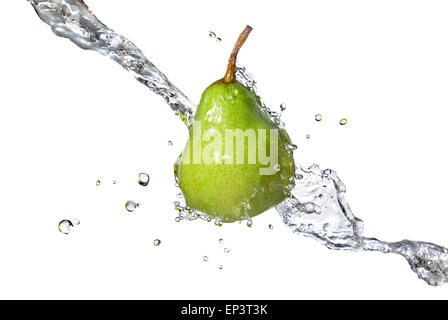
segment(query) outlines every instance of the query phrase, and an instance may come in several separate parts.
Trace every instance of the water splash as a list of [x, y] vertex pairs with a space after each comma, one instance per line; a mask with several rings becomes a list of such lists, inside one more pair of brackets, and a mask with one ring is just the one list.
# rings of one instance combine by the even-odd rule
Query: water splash
[[448, 282], [448, 249], [431, 243], [407, 240], [391, 243], [372, 238], [363, 237], [363, 222], [353, 214], [346, 200], [345, 196], [346, 188], [334, 170], [321, 170], [318, 165], [314, 165], [307, 169], [299, 168], [296, 174], [296, 185], [292, 192], [292, 196], [276, 207], [285, 224], [295, 233], [313, 238], [329, 248], [337, 250], [370, 251], [399, 254], [407, 260], [411, 268], [418, 276], [429, 284], [435, 286]]
[[[296, 185], [291, 192], [292, 196], [276, 207], [284, 223], [295, 233], [313, 238], [331, 249], [339, 250], [372, 251], [398, 254], [404, 257], [417, 275], [429, 284], [435, 286], [448, 282], [448, 249], [431, 243], [406, 240], [392, 243], [362, 236], [364, 223], [353, 214], [345, 198], [345, 186], [333, 170], [321, 170], [316, 164], [309, 168], [298, 168], [295, 179]], [[157, 94], [162, 96], [171, 108], [182, 120], [185, 124], [190, 125], [195, 106], [185, 95], [170, 82], [164, 74], [153, 65], [133, 43], [106, 26], [93, 15], [82, 0], [34, 0], [30, 1], [40, 18], [50, 26], [55, 34], [69, 39], [83, 49], [93, 50], [111, 58], [132, 74], [140, 82]], [[175, 207], [179, 214], [176, 219], [189, 221], [199, 219], [211, 222], [212, 217], [198, 212], [181, 201], [175, 201]], [[256, 82], [246, 68], [238, 66], [236, 74], [237, 80], [256, 92]], [[280, 119], [280, 114], [270, 110], [260, 99], [260, 105], [281, 128], [284, 124]], [[216, 218], [214, 223], [219, 227], [223, 222]], [[347, 119], [342, 119], [340, 125], [347, 125]], [[156, 239], [153, 244], [160, 245], [160, 240]], [[292, 145], [290, 150], [296, 150], [296, 146]], [[219, 270], [224, 267], [219, 265]]]
[[77, 0], [32, 0], [30, 2], [41, 19], [50, 26], [53, 32], [58, 36], [67, 38], [83, 49], [96, 51], [110, 58], [119, 64], [133, 75], [136, 79], [158, 95], [162, 96], [174, 112], [185, 124], [190, 125], [195, 105], [177, 88], [173, 85], [161, 71], [148, 60], [138, 47], [129, 40], [108, 27], [98, 20], [83, 1]]

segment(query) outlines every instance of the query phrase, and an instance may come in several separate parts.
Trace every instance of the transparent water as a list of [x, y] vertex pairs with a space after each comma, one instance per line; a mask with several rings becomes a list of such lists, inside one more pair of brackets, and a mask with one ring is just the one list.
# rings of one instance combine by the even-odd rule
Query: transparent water
[[[434, 286], [448, 282], [448, 249], [431, 243], [406, 240], [393, 243], [363, 236], [363, 222], [352, 213], [345, 197], [345, 187], [334, 170], [321, 170], [317, 164], [307, 168], [298, 167], [295, 179], [296, 185], [292, 192], [292, 196], [276, 207], [283, 221], [294, 233], [313, 238], [329, 248], [336, 250], [371, 251], [399, 254], [407, 260], [411, 268], [421, 279]], [[111, 58], [132, 74], [140, 82], [157, 94], [163, 97], [174, 112], [186, 125], [190, 124], [196, 106], [158, 70], [132, 42], [106, 26], [93, 15], [83, 1], [75, 0], [32, 0], [32, 5], [41, 19], [48, 24], [56, 35], [67, 38], [82, 48], [96, 51]], [[200, 219], [210, 222], [212, 218], [189, 207], [185, 203], [180, 192], [174, 206], [179, 213], [175, 221]], [[243, 66], [237, 69], [237, 80], [250, 87], [255, 91], [256, 82]], [[272, 112], [262, 103], [261, 107], [281, 126], [285, 126], [281, 120], [281, 113]], [[221, 226], [223, 222], [215, 218], [215, 225]], [[347, 125], [347, 120], [342, 118], [340, 125]], [[157, 247], [161, 241], [156, 239], [154, 243]], [[282, 104], [281, 111], [286, 110], [286, 105]], [[297, 146], [291, 145], [291, 150], [295, 150]], [[213, 32], [209, 37], [217, 38]], [[249, 220], [247, 224], [251, 226], [253, 221]], [[218, 269], [224, 268], [219, 264]]]

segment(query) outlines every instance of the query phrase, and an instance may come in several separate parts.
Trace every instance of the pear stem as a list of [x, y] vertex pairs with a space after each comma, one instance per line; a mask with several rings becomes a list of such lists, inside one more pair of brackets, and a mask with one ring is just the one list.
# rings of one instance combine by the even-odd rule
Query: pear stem
[[233, 83], [236, 79], [235, 75], [236, 69], [236, 59], [239, 51], [247, 39], [250, 33], [253, 29], [251, 26], [247, 25], [246, 27], [240, 35], [237, 41], [236, 42], [229, 59], [226, 73], [223, 79], [223, 82], [227, 84]]

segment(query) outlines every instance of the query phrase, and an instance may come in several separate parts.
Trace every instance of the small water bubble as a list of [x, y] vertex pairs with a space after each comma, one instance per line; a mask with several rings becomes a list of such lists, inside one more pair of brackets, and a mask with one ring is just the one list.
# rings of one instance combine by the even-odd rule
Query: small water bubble
[[219, 37], [217, 37], [216, 40], [217, 42], [221, 42], [223, 40]]
[[218, 265], [218, 269], [222, 270], [223, 269], [223, 265]]
[[279, 172], [281, 168], [282, 167], [278, 164], [276, 165], [275, 165], [273, 169], [274, 169], [274, 172]]
[[330, 224], [329, 223], [325, 223], [322, 227], [323, 231], [326, 231], [324, 232], [328, 231], [328, 230], [330, 226]]
[[73, 219], [72, 223], [74, 224], [72, 225], [80, 225], [80, 220], [78, 219]]
[[339, 124], [342, 125], [346, 125], [348, 122], [349, 121], [345, 118], [344, 118], [340, 120]]
[[256, 83], [256, 81], [254, 80], [248, 80], [247, 83], [246, 83], [248, 87], [253, 88], [255, 87]]
[[140, 204], [134, 201], [130, 200], [126, 202], [125, 207], [128, 212], [134, 212], [136, 208], [137, 209], [140, 205]]
[[90, 36], [90, 40], [93, 42], [95, 42], [99, 40], [99, 36], [95, 33], [91, 33]]
[[275, 229], [274, 228], [272, 224], [269, 224], [268, 228], [271, 230]]
[[222, 227], [223, 225], [223, 223], [221, 219], [217, 218], [215, 220], [215, 225], [219, 227]]
[[204, 262], [208, 262], [209, 260], [208, 256], [203, 256], [203, 260]]
[[116, 180], [113, 180], [113, 183], [114, 185], [118, 183], [117, 182]]
[[314, 225], [312, 224], [308, 224], [307, 228], [308, 226], [308, 230], [313, 230], [314, 229]]
[[210, 38], [211, 38], [215, 39], [216, 37], [216, 33], [212, 31], [209, 31], [208, 33]]
[[219, 240], [219, 244], [223, 244], [223, 238], [220, 238]]
[[287, 149], [293, 151], [297, 150], [298, 148], [298, 146], [294, 144], [291, 144], [287, 146]]
[[287, 107], [288, 106], [284, 103], [280, 104], [280, 109], [281, 111], [285, 111]]
[[322, 114], [316, 114], [315, 116], [315, 120], [318, 122], [322, 121], [323, 117], [322, 118]]
[[314, 204], [309, 202], [304, 204], [304, 209], [306, 212], [307, 213], [313, 213], [314, 211]]
[[73, 224], [71, 221], [65, 219], [59, 222], [58, 228], [60, 232], [67, 235], [68, 234], [72, 232], [73, 230], [74, 225]]
[[139, 185], [144, 186], [148, 186], [150, 179], [149, 175], [146, 173], [139, 173], [139, 177], [138, 181]]
[[175, 219], [176, 222], [180, 222], [182, 220], [180, 216], [177, 216]]
[[224, 253], [229, 253], [230, 251], [230, 249], [226, 248], [224, 248]]
[[248, 219], [247, 222], [247, 226], [249, 227], [253, 227], [253, 223], [252, 219]]
[[161, 240], [157, 239], [156, 238], [153, 242], [154, 246], [159, 246], [161, 244]]
[[101, 185], [101, 181], [99, 180], [96, 181], [96, 186], [100, 186]]
[[168, 142], [168, 146], [173, 146], [173, 143], [170, 139]]
[[306, 135], [306, 138], [309, 139], [312, 137], [310, 135]]

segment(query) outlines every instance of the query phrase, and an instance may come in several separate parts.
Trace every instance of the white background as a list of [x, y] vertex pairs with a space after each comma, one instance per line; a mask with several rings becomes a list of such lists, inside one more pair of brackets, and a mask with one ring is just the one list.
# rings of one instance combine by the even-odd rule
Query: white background
[[[172, 165], [187, 139], [187, 130], [162, 101], [113, 62], [96, 53], [83, 51], [67, 40], [58, 38], [41, 22], [27, 1], [5, 1], [2, 5], [0, 141], [0, 298], [121, 298], [180, 299], [421, 298], [448, 298], [448, 286], [432, 288], [416, 277], [402, 257], [390, 255], [331, 251], [312, 240], [292, 234], [273, 210], [255, 218], [252, 230], [239, 223], [218, 228], [206, 223], [176, 223], [172, 204], [175, 194]], [[123, 1], [89, 0], [88, 5], [104, 23], [131, 39], [165, 74], [195, 102], [206, 86], [224, 75], [227, 57], [237, 36], [247, 23], [255, 27], [238, 60], [254, 74], [261, 95], [274, 111], [284, 101], [288, 106], [284, 116], [290, 136], [299, 147], [296, 162], [306, 165], [316, 163], [336, 170], [347, 186], [347, 197], [354, 212], [366, 222], [365, 234], [389, 241], [408, 239], [430, 241], [448, 247], [446, 193], [448, 155], [446, 151], [448, 104], [448, 3], [444, 1], [240, 1], [153, 1], [133, 0]], [[80, 219], [81, 223], [69, 237], [57, 232], [60, 219]], [[137, 173], [146, 170], [152, 178], [148, 189], [136, 185]], [[142, 207], [133, 214], [125, 213], [124, 204], [129, 198], [141, 202]], [[209, 29], [224, 39], [220, 44], [208, 37]], [[338, 124], [344, 116], [350, 121], [346, 127]], [[158, 248], [151, 244], [157, 237], [163, 242]], [[323, 122], [313, 120], [316, 113], [323, 114]], [[94, 186], [97, 179], [103, 181], [100, 187]], [[211, 260], [202, 262], [204, 254]], [[226, 246], [232, 252], [223, 254]]]

